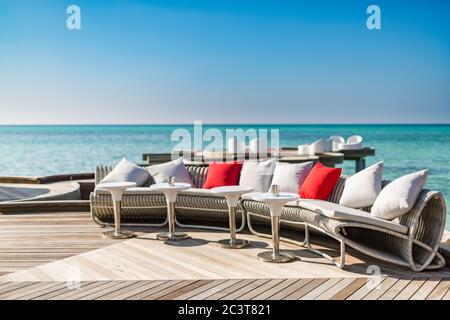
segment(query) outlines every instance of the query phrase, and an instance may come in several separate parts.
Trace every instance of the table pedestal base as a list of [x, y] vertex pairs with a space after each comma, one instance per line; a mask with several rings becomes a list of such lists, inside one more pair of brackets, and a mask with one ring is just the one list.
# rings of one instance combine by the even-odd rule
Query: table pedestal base
[[113, 230], [111, 230], [103, 233], [103, 237], [107, 238], [116, 239], [126, 239], [131, 238], [136, 236], [133, 232], [129, 231], [121, 231], [117, 232]]
[[228, 239], [222, 239], [224, 240], [220, 240], [217, 242], [219, 247], [229, 249], [239, 249], [244, 248], [249, 246], [249, 242], [247, 240], [237, 239], [232, 240]]
[[183, 240], [189, 238], [189, 236], [187, 233], [181, 232], [176, 232], [172, 233], [166, 232], [162, 232], [164, 233], [160, 233], [156, 236], [158, 240], [168, 241], [172, 241]]
[[264, 251], [266, 252], [262, 252], [257, 255], [259, 260], [266, 262], [279, 263], [283, 263], [291, 261], [295, 259], [296, 257], [295, 253], [290, 251], [281, 251], [276, 254], [272, 251]]

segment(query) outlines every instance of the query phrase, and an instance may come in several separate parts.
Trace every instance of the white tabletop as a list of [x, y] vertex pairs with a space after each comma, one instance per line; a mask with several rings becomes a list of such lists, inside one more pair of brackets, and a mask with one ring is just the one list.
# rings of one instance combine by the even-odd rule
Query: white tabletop
[[104, 182], [106, 183], [101, 183], [96, 186], [96, 189], [103, 190], [107, 191], [111, 189], [125, 189], [133, 187], [136, 187], [136, 183], [134, 182]]
[[222, 195], [229, 194], [242, 194], [251, 192], [255, 189], [251, 187], [241, 186], [237, 186], [239, 185], [235, 186], [226, 186], [216, 187], [211, 189], [211, 192], [219, 194], [224, 194]]
[[230, 207], [237, 207], [239, 199], [240, 198], [242, 194], [248, 193], [253, 191], [253, 187], [237, 186], [224, 186], [220, 187], [212, 188], [211, 191], [216, 194], [221, 195], [225, 197], [228, 205]]
[[253, 200], [265, 202], [269, 207], [271, 216], [280, 216], [284, 206], [287, 202], [294, 201], [299, 199], [299, 194], [282, 192], [277, 196], [275, 196], [270, 192], [266, 193], [253, 193], [252, 196]]
[[122, 200], [122, 196], [125, 190], [136, 186], [136, 182], [107, 182], [105, 183], [101, 183], [96, 186], [97, 191], [98, 190], [107, 191], [111, 193], [112, 198], [114, 202]]
[[266, 192], [268, 193], [253, 193], [252, 196], [253, 200], [257, 201], [270, 202], [287, 202], [294, 201], [299, 199], [299, 195], [294, 193], [280, 192], [278, 196], [274, 196], [271, 192]]
[[171, 185], [167, 183], [158, 183], [150, 186], [150, 190], [161, 191], [178, 190], [178, 191], [190, 189], [191, 188], [191, 184], [185, 183], [176, 183], [173, 185]]
[[177, 195], [180, 191], [187, 190], [191, 188], [191, 185], [187, 183], [176, 183], [173, 185], [171, 185], [167, 183], [158, 183], [150, 186], [150, 190], [154, 190], [157, 191], [164, 193], [167, 202], [170, 203], [175, 203], [176, 201]]

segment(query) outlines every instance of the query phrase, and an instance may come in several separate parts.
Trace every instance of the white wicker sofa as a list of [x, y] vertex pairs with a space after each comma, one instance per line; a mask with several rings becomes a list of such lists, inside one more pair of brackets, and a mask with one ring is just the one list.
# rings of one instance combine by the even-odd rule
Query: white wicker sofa
[[[359, 210], [343, 207], [338, 204], [347, 177], [342, 176], [327, 201], [311, 200], [301, 200], [287, 204], [282, 211], [281, 223], [304, 233], [305, 237], [303, 243], [283, 238], [282, 240], [305, 246], [310, 250], [331, 260], [340, 268], [345, 267], [345, 249], [347, 245], [360, 252], [372, 257], [417, 271], [440, 268], [445, 265], [445, 259], [437, 252], [444, 231], [446, 212], [445, 203], [441, 193], [423, 189], [411, 211], [392, 221], [377, 219], [366, 213], [370, 208]], [[205, 180], [208, 167], [202, 164], [190, 164], [186, 167], [194, 183], [194, 188], [179, 194], [176, 206], [177, 221], [178, 226], [229, 230], [225, 227], [218, 227], [217, 223], [227, 225], [228, 211], [225, 199], [213, 194], [209, 190], [201, 189]], [[141, 225], [162, 226], [166, 224], [166, 205], [164, 196], [158, 192], [144, 191], [140, 188], [134, 188], [125, 192], [122, 203], [122, 220], [125, 225]], [[251, 232], [260, 236], [269, 236], [256, 231], [252, 221], [269, 221], [270, 213], [267, 205], [253, 200], [244, 195], [238, 213], [238, 231], [243, 230], [246, 222]], [[94, 191], [90, 196], [92, 217], [95, 222], [104, 226], [113, 222], [113, 210], [111, 196], [106, 192]], [[323, 233], [340, 242], [340, 260], [336, 260], [324, 253], [312, 248], [309, 239], [309, 229]], [[96, 184], [113, 169], [109, 167], [98, 167], [96, 171]], [[383, 182], [384, 186], [389, 182]]]

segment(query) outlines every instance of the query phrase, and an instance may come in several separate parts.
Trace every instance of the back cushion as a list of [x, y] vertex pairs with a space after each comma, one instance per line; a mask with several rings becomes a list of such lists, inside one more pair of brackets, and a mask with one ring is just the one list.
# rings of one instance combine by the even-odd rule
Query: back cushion
[[184, 164], [183, 158], [179, 158], [170, 162], [160, 164], [147, 167], [148, 171], [152, 177], [155, 183], [163, 183], [168, 181], [168, 177], [174, 176], [177, 183], [178, 182], [187, 183], [193, 185], [193, 183], [187, 170]]
[[319, 161], [313, 168], [304, 182], [301, 187], [300, 192], [300, 197], [303, 199], [310, 199], [327, 200], [334, 189], [340, 177], [342, 170], [341, 168], [330, 168], [325, 166]]
[[239, 184], [240, 186], [251, 187], [253, 188], [255, 192], [266, 192], [269, 190], [272, 179], [275, 170], [276, 162], [276, 158], [263, 161], [245, 161], [242, 168]]
[[123, 158], [99, 183], [118, 182], [135, 182], [138, 187], [143, 186], [148, 180], [150, 176], [147, 170], [136, 165]]
[[241, 163], [234, 162], [230, 163], [216, 163], [214, 162], [209, 165], [208, 173], [203, 188], [207, 189], [211, 189], [217, 187], [223, 186], [238, 185], [241, 171], [242, 167]]

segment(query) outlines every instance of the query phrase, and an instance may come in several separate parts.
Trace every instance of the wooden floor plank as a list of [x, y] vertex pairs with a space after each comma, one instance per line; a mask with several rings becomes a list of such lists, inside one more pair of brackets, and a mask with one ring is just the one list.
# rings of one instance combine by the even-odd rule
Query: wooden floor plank
[[331, 278], [326, 281], [305, 295], [300, 298], [300, 300], [312, 300], [319, 296], [330, 288], [332, 287], [340, 281], [343, 279], [341, 278]]
[[354, 280], [351, 284], [347, 286], [330, 298], [330, 300], [344, 300], [346, 299], [356, 291], [367, 284], [367, 278], [359, 278]]
[[302, 287], [298, 290], [285, 297], [284, 300], [297, 300], [302, 298], [302, 297], [321, 285], [325, 282], [329, 280], [330, 279], [323, 278], [325, 279], [314, 279], [304, 286]]
[[181, 280], [170, 280], [168, 281], [162, 281], [156, 286], [151, 287], [145, 290], [140, 291], [140, 292], [126, 298], [126, 300], [141, 300], [151, 295], [166, 289], [174, 286], [181, 282]]
[[134, 289], [140, 288], [148, 283], [154, 281], [135, 281], [135, 282], [120, 288], [116, 288], [116, 290], [111, 291], [104, 295], [95, 298], [95, 300], [120, 300], [116, 298], [119, 296], [125, 295], [131, 291], [136, 290]]
[[421, 287], [426, 281], [428, 279], [414, 279], [393, 299], [396, 300], [409, 300]]
[[158, 280], [156, 281], [147, 281], [139, 282], [143, 284], [142, 285], [132, 289], [128, 291], [115, 296], [113, 300], [125, 300], [130, 299], [128, 300], [133, 300], [133, 297], [143, 292], [149, 291], [149, 290], [158, 286], [168, 281], [166, 280]]
[[59, 282], [35, 282], [30, 285], [20, 289], [16, 290], [15, 290], [4, 296], [1, 296], [0, 299], [6, 299], [11, 300], [18, 299], [27, 299], [26, 297], [35, 295], [37, 293], [42, 293], [43, 291], [51, 289], [60, 284]]
[[216, 286], [206, 290], [196, 295], [192, 296], [186, 300], [201, 300], [205, 299], [210, 296], [216, 294], [214, 293], [220, 292], [235, 284], [239, 282], [239, 280], [234, 279], [230, 280], [226, 280]]
[[407, 287], [412, 280], [413, 279], [401, 279], [398, 281], [380, 297], [379, 300], [393, 300], [401, 291]]
[[382, 282], [369, 293], [362, 299], [364, 300], [376, 300], [378, 299], [398, 281], [400, 279], [392, 278], [387, 278]]
[[450, 300], [450, 289], [449, 290], [448, 289], [446, 293], [442, 298], [442, 300]]
[[440, 282], [432, 292], [427, 296], [426, 300], [439, 300], [443, 298], [441, 297], [444, 297], [446, 293], [450, 288], [450, 279], [444, 279], [440, 281]]
[[168, 286], [164, 289], [160, 291], [154, 293], [143, 298], [143, 300], [153, 300], [162, 299], [166, 296], [171, 294], [172, 293], [189, 285], [196, 282], [196, 280], [182, 280], [184, 281], [180, 281], [176, 284]]
[[224, 300], [234, 300], [247, 293], [254, 290], [265, 283], [269, 281], [269, 279], [259, 279], [255, 281], [221, 298], [219, 299]]
[[420, 290], [419, 290], [411, 296], [410, 300], [424, 300], [429, 296], [431, 292], [435, 289], [442, 279], [440, 278], [436, 278], [438, 279], [429, 279], [421, 286]]
[[222, 279], [218, 279], [220, 280], [212, 280], [206, 284], [199, 287], [189, 292], [187, 292], [179, 296], [174, 298], [174, 300], [186, 300], [191, 298], [206, 291], [219, 285], [227, 281], [228, 280]]
[[67, 283], [63, 282], [54, 282], [55, 285], [47, 287], [47, 288], [40, 290], [38, 290], [32, 293], [20, 297], [20, 300], [41, 300], [46, 299], [47, 296], [51, 296], [54, 292], [59, 292], [59, 290], [63, 289], [67, 289]]
[[206, 300], [218, 300], [235, 291], [238, 290], [243, 287], [248, 285], [253, 282], [258, 281], [255, 279], [244, 279], [246, 280], [241, 280], [237, 282], [231, 286], [224, 289], [209, 296], [204, 299]]
[[109, 286], [111, 282], [105, 281], [93, 281], [91, 282], [80, 282], [80, 287], [72, 286], [65, 286], [56, 291], [50, 293], [44, 296], [41, 296], [35, 299], [52, 300], [73, 300], [84, 293], [88, 294], [88, 293], [97, 291], [99, 287], [104, 286]]
[[361, 300], [368, 295], [374, 290], [378, 290], [376, 289], [383, 285], [381, 284], [387, 279], [385, 278], [378, 277], [376, 278], [370, 279], [368, 283], [357, 290], [348, 297], [347, 300]]
[[266, 300], [278, 300], [280, 299], [276, 297], [283, 294], [283, 292], [287, 291], [288, 289], [289, 288], [294, 285], [300, 280], [298, 279], [288, 279], [281, 283], [283, 286], [278, 291], [274, 290], [272, 290], [272, 294], [270, 295], [266, 295]]
[[242, 299], [249, 300], [254, 299], [259, 295], [263, 293], [271, 288], [276, 285], [283, 281], [283, 279], [272, 279], [274, 280], [270, 280], [251, 291], [239, 297], [240, 300], [244, 300]]
[[264, 292], [263, 292], [251, 299], [256, 300], [267, 300], [267, 299], [283, 290], [285, 288], [291, 285], [296, 282], [297, 279], [287, 279], [280, 282]]
[[15, 283], [10, 283], [0, 288], [0, 298], [5, 295], [13, 291], [21, 289], [21, 288], [29, 286], [33, 284], [33, 282], [13, 282]]
[[269, 300], [281, 300], [298, 290], [304, 286], [308, 283], [314, 279], [302, 278], [304, 279], [297, 279], [297, 281], [292, 284], [281, 291], [270, 297]]
[[187, 286], [182, 288], [167, 295], [162, 298], [165, 300], [173, 300], [180, 296], [181, 296], [187, 293], [191, 292], [196, 289], [204, 286], [210, 283], [214, 280], [198, 280], [193, 282]]
[[344, 278], [326, 291], [322, 293], [322, 294], [315, 298], [315, 300], [328, 300], [334, 297], [335, 295], [348, 286], [356, 279], [352, 278]]
[[104, 296], [105, 295], [109, 294], [121, 289], [126, 288], [136, 283], [138, 281], [121, 281], [113, 285], [91, 293], [91, 294], [83, 296], [78, 298], [78, 300], [95, 300], [100, 298]]

